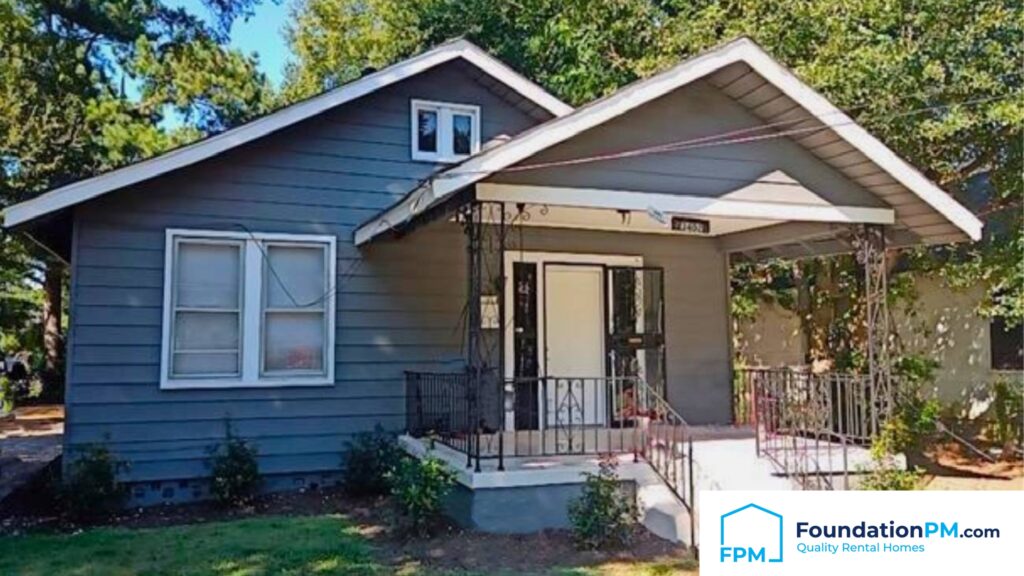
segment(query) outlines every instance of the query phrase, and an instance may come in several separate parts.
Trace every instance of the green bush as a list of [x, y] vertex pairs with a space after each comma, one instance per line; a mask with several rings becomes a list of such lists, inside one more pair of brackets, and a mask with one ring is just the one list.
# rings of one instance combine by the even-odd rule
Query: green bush
[[1024, 393], [1019, 384], [1015, 385], [1006, 379], [1000, 379], [992, 384], [992, 403], [989, 409], [988, 418], [988, 424], [986, 432], [992, 440], [1005, 448], [1015, 448], [1019, 451], [1024, 439]]
[[598, 474], [585, 473], [585, 481], [580, 498], [570, 503], [568, 512], [576, 545], [582, 549], [619, 548], [627, 546], [631, 541], [639, 516], [638, 508], [633, 495], [624, 489], [617, 472], [617, 460], [606, 458], [601, 460]]
[[108, 517], [123, 507], [128, 495], [127, 486], [118, 480], [118, 474], [128, 468], [128, 464], [114, 456], [107, 447], [99, 444], [93, 444], [82, 448], [80, 452], [67, 466], [66, 475], [60, 489], [60, 499], [68, 515], [73, 519], [79, 521], [91, 521], [100, 520]]
[[354, 496], [376, 496], [388, 493], [388, 475], [392, 472], [402, 455], [402, 451], [393, 435], [387, 433], [378, 425], [373, 432], [360, 433], [351, 441], [346, 443], [346, 450], [342, 457], [343, 476], [342, 485], [347, 493]]
[[220, 445], [212, 447], [210, 463], [212, 471], [211, 492], [217, 501], [226, 506], [239, 506], [247, 504], [258, 493], [262, 480], [258, 469], [257, 450], [246, 441], [234, 435], [229, 425], [225, 441]]
[[455, 474], [442, 459], [427, 455], [421, 459], [403, 455], [388, 476], [391, 493], [394, 499], [399, 512], [410, 528], [420, 535], [427, 535], [432, 525], [441, 517], [443, 499], [450, 491], [455, 481]]
[[942, 408], [938, 400], [933, 396], [922, 391], [925, 385], [934, 381], [934, 373], [939, 364], [927, 357], [910, 355], [899, 358], [894, 364], [895, 406], [893, 416], [885, 424], [872, 449], [876, 454], [889, 454], [902, 453], [915, 449], [920, 449], [922, 443], [936, 431]]
[[923, 475], [922, 471], [918, 469], [904, 470], [897, 467], [891, 458], [876, 458], [874, 468], [867, 472], [861, 481], [859, 489], [864, 490], [887, 491], [900, 491], [915, 490], [919, 488]]

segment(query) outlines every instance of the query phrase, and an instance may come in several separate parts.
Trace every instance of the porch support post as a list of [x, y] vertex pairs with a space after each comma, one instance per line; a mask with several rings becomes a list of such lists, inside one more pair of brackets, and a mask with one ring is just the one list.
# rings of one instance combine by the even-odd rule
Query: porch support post
[[[503, 429], [505, 396], [504, 383], [504, 269], [503, 262], [506, 232], [506, 220], [503, 204], [472, 200], [459, 210], [467, 238], [467, 276], [466, 345], [469, 385], [467, 390], [468, 432], [476, 438], [476, 469], [480, 470], [481, 433], [494, 431], [499, 434], [498, 451], [498, 468], [503, 469], [503, 444], [499, 435]], [[489, 308], [485, 317], [484, 311], [485, 305]]]
[[[465, 392], [466, 412], [467, 458], [467, 468], [473, 465], [474, 440], [479, 451], [479, 416], [478, 403], [481, 384], [481, 371], [482, 367], [480, 350], [482, 346], [481, 321], [481, 260], [482, 254], [481, 243], [482, 223], [480, 203], [472, 201], [461, 209], [467, 241], [467, 305], [466, 322], [467, 336], [466, 343], [468, 380]], [[479, 452], [477, 452], [476, 466], [478, 471], [480, 466]]]
[[872, 416], [870, 423], [872, 436], [880, 431], [880, 425], [889, 414], [892, 408], [893, 396], [889, 350], [889, 317], [887, 303], [887, 270], [885, 229], [882, 225], [865, 224], [855, 230], [855, 240], [858, 262], [863, 266], [864, 272], [866, 334], [865, 344], [868, 367], [868, 381]]

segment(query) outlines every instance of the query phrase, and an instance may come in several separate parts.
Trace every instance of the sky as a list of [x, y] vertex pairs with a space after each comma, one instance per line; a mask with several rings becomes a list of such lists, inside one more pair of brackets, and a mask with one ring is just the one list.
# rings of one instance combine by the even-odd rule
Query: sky
[[[259, 58], [260, 68], [275, 86], [280, 87], [282, 80], [285, 66], [289, 58], [290, 54], [283, 35], [284, 26], [289, 16], [289, 11], [292, 0], [264, 0], [254, 9], [254, 15], [247, 20], [237, 20], [231, 30], [231, 46], [247, 53], [255, 52]], [[169, 0], [167, 4], [173, 6], [185, 6], [190, 12], [209, 19], [210, 13], [200, 0]]]

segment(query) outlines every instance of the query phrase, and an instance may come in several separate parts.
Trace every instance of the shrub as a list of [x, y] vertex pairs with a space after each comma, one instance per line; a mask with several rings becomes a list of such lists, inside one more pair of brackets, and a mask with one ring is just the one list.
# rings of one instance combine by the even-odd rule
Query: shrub
[[992, 386], [992, 403], [989, 409], [987, 433], [993, 441], [1008, 449], [1019, 449], [1024, 439], [1024, 391], [1006, 379], [998, 379]]
[[924, 474], [918, 469], [904, 470], [897, 467], [891, 458], [876, 458], [874, 468], [867, 472], [859, 485], [859, 489], [864, 490], [889, 491], [906, 490], [917, 490]]
[[348, 494], [355, 496], [374, 496], [386, 494], [388, 490], [388, 476], [396, 466], [402, 455], [402, 451], [393, 435], [387, 433], [378, 425], [373, 432], [367, 432], [356, 435], [354, 441], [346, 442], [346, 450], [342, 457], [343, 475], [343, 487]]
[[936, 431], [941, 411], [941, 406], [937, 399], [923, 392], [924, 385], [934, 380], [934, 372], [939, 363], [926, 357], [910, 355], [897, 359], [894, 368], [896, 391], [894, 416], [886, 422], [877, 440], [872, 446], [872, 450], [875, 455], [902, 453], [912, 449], [918, 449], [925, 440]]
[[427, 455], [421, 459], [403, 455], [388, 476], [391, 493], [401, 515], [413, 530], [420, 535], [428, 534], [432, 524], [441, 516], [443, 499], [450, 491], [455, 481], [455, 474], [442, 459]]
[[118, 511], [124, 504], [128, 495], [127, 486], [118, 480], [118, 474], [128, 468], [128, 464], [114, 456], [106, 446], [94, 444], [83, 448], [76, 458], [69, 463], [66, 476], [60, 490], [60, 498], [68, 515], [74, 520], [83, 521], [91, 521], [103, 519]]
[[573, 533], [577, 546], [584, 549], [595, 549], [609, 547], [624, 547], [628, 545], [635, 530], [639, 515], [634, 496], [623, 488], [617, 473], [617, 461], [611, 458], [602, 458], [598, 473], [583, 473], [586, 479], [580, 497], [570, 503], [568, 511]]
[[258, 469], [257, 450], [246, 441], [234, 435], [229, 424], [226, 439], [221, 445], [212, 447], [210, 463], [212, 471], [211, 492], [219, 503], [229, 506], [239, 506], [247, 504], [258, 492], [262, 481]]

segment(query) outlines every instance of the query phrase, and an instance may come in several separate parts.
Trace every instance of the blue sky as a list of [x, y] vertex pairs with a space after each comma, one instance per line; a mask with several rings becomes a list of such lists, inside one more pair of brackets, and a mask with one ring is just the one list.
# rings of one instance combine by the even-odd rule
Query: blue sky
[[[289, 11], [292, 0], [264, 0], [255, 9], [254, 15], [247, 20], [237, 20], [231, 30], [231, 45], [247, 53], [254, 52], [258, 55], [261, 69], [276, 86], [280, 86], [286, 64], [290, 56], [283, 34], [283, 28], [289, 16]], [[200, 0], [168, 0], [167, 4], [173, 6], [185, 6], [190, 12], [209, 19], [210, 13]]]

